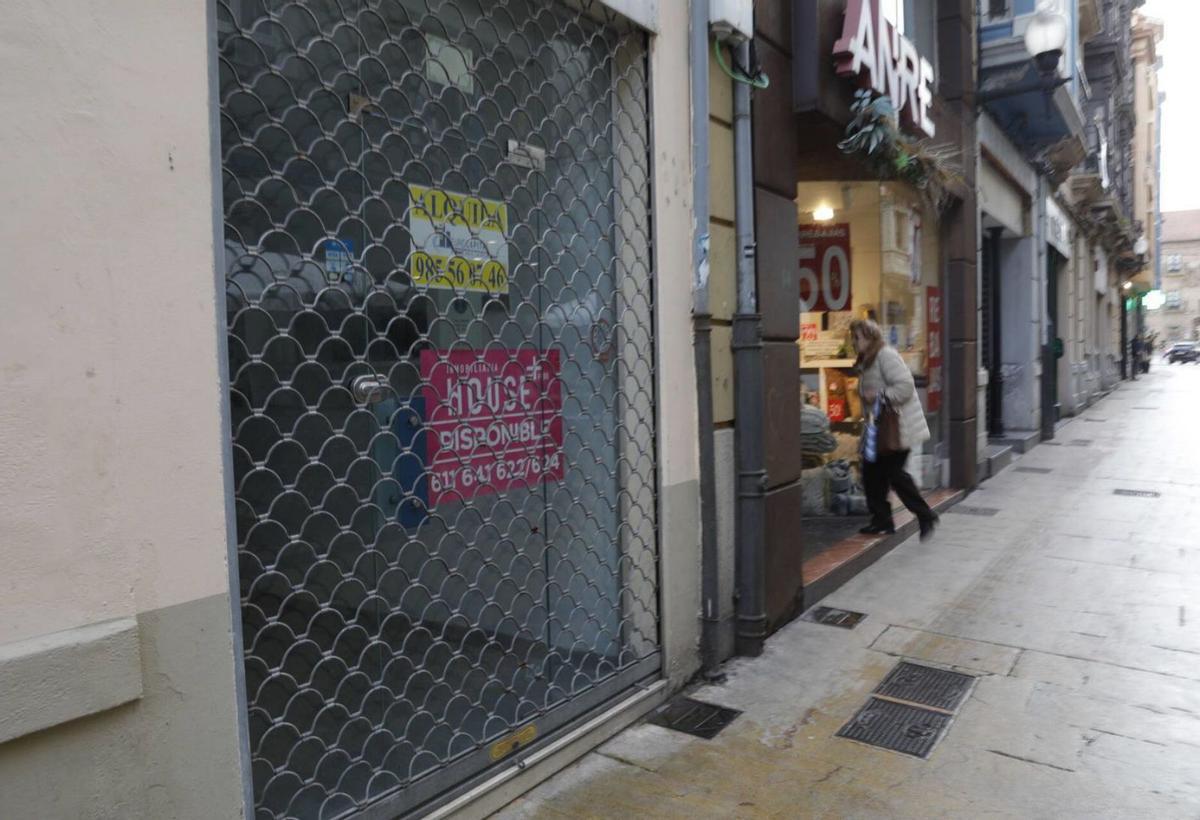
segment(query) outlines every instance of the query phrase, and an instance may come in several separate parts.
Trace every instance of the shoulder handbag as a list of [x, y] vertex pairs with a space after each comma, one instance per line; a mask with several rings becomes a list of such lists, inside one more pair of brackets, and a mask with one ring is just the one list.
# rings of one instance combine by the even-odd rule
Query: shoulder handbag
[[883, 402], [876, 421], [877, 431], [876, 445], [878, 454], [882, 455], [899, 452], [903, 450], [901, 435], [901, 421], [899, 409], [888, 402]]

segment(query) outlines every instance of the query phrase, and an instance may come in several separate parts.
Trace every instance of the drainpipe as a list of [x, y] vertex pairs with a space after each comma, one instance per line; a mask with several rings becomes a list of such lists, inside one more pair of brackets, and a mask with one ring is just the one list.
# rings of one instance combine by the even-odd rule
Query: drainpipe
[[709, 296], [710, 193], [709, 178], [709, 5], [707, 0], [692, 0], [690, 11], [690, 45], [694, 235], [693, 256], [693, 315], [694, 361], [697, 383], [699, 451], [701, 578], [701, 654], [702, 674], [709, 679], [717, 678], [719, 663], [720, 588], [718, 564], [712, 362], [711, 349], [711, 312]]
[[[761, 316], [758, 312], [756, 283], [750, 95], [750, 86], [738, 81], [734, 86], [735, 213], [737, 237], [737, 310], [734, 318], [732, 347], [734, 355], [736, 404], [737, 500], [736, 519], [737, 551], [737, 650], [740, 655], [756, 656], [762, 653], [767, 631], [765, 580], [765, 489], [767, 480], [764, 465], [764, 384]], [[738, 45], [738, 59], [742, 66], [749, 66], [749, 44]]]

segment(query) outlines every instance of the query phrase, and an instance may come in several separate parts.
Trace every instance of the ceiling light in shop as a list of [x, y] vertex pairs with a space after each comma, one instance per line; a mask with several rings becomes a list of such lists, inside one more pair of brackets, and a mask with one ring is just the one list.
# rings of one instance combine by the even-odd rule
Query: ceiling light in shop
[[818, 222], [825, 221], [830, 221], [834, 219], [835, 213], [832, 207], [823, 204], [817, 207], [812, 213], [813, 219]]
[[1133, 286], [1131, 281], [1126, 281], [1123, 285], [1123, 289], [1128, 290], [1132, 289], [1132, 285]]

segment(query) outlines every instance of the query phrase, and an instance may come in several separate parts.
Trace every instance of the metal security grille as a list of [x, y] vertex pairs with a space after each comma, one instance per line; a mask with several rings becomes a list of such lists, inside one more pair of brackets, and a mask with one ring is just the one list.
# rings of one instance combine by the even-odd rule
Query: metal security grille
[[230, 394], [249, 728], [257, 817], [334, 818], [374, 805], [381, 817], [411, 811], [655, 673], [659, 666], [648, 85], [645, 36], [597, 4], [512, 0], [318, 0], [221, 2], [218, 17]]

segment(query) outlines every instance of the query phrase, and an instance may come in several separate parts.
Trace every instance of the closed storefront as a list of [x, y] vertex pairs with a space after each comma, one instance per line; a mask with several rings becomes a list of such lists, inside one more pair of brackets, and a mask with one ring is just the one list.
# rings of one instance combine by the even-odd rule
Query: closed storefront
[[243, 644], [254, 796], [258, 817], [341, 817], [380, 801], [394, 814], [418, 807], [657, 673], [659, 665], [648, 89], [646, 35], [605, 9], [553, 3], [381, 2], [262, 4], [248, 1], [218, 4], [226, 300]]

